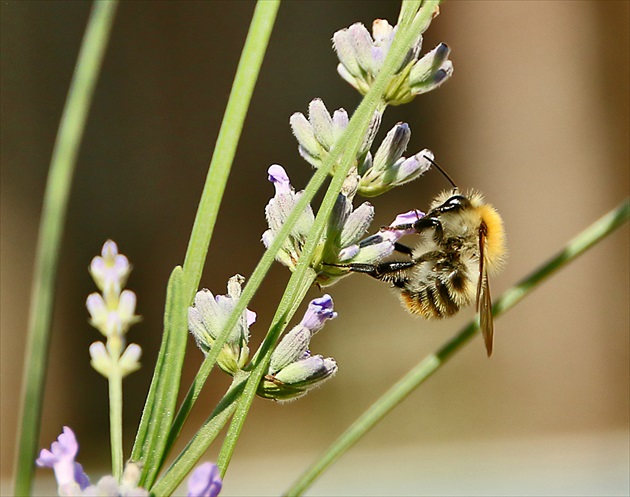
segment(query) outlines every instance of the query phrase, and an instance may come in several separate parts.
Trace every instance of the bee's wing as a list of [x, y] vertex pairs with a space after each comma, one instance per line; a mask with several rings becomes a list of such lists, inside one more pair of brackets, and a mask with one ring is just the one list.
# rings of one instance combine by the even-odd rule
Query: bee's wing
[[479, 277], [477, 289], [476, 307], [479, 314], [480, 328], [483, 336], [488, 357], [491, 356], [493, 348], [493, 335], [494, 331], [493, 326], [492, 306], [487, 269], [485, 266], [485, 256], [486, 234], [485, 225], [481, 225], [479, 232], [479, 246], [480, 250], [479, 263]]

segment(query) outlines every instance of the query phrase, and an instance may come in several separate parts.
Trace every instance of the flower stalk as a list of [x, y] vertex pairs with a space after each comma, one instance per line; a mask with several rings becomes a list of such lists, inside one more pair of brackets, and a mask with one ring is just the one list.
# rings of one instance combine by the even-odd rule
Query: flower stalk
[[[279, 0], [271, 0], [257, 3], [243, 51], [239, 63], [212, 159], [193, 227], [184, 263], [183, 279], [181, 288], [184, 311], [191, 302], [198, 287], [216, 219], [248, 107], [271, 33], [279, 5]], [[266, 270], [253, 275], [245, 290], [242, 300], [246, 301], [241, 310], [235, 309], [222, 332], [216, 339], [216, 346], [206, 357], [173, 423], [166, 426], [161, 436], [165, 436], [164, 445], [156, 456], [160, 467], [166, 456], [166, 450], [172, 446], [197, 398], [201, 389], [232, 329], [263, 279]], [[153, 408], [151, 399], [147, 398], [142, 423], [136, 438], [133, 455], [139, 458], [151, 451], [151, 443], [146, 440]], [[152, 386], [153, 391], [160, 390], [163, 397], [174, 397], [165, 389], [159, 389], [153, 385], [161, 380], [156, 370]], [[158, 364], [168, 352], [167, 342], [163, 341]], [[165, 318], [165, 337], [169, 334]], [[271, 256], [267, 269], [274, 260]]]
[[[222, 447], [217, 463], [224, 476], [237, 440], [258, 387], [268, 366], [273, 348], [284, 328], [314, 280], [314, 274], [310, 267], [315, 251], [332, 211], [339, 193], [358, 152], [374, 112], [383, 101], [383, 95], [390, 77], [397, 69], [407, 53], [406, 47], [410, 46], [433, 15], [439, 5], [439, 1], [425, 1], [408, 27], [398, 31], [381, 71], [354, 114], [345, 132], [324, 163], [316, 172], [294, 209], [290, 218], [295, 223], [312, 197], [308, 195], [309, 189], [319, 175], [327, 175], [335, 162], [342, 158], [325, 195], [297, 266], [291, 277], [275, 315], [266, 338], [257, 352], [253, 362], [255, 366], [245, 388]], [[245, 298], [249, 285], [247, 285], [239, 303], [243, 305], [243, 309], [236, 308], [234, 312], [242, 312], [248, 302]], [[278, 235], [271, 246], [278, 252], [282, 238]]]
[[139, 369], [140, 363], [141, 348], [135, 344], [126, 345], [126, 331], [140, 319], [135, 314], [136, 296], [132, 291], [123, 289], [131, 269], [127, 256], [118, 253], [118, 248], [115, 242], [108, 240], [103, 246], [101, 255], [93, 258], [89, 270], [101, 293], [94, 293], [88, 296], [86, 305], [91, 317], [90, 322], [106, 339], [106, 343], [98, 341], [93, 343], [89, 349], [92, 367], [108, 380], [110, 407], [110, 431], [112, 458], [112, 474], [119, 482], [123, 472], [122, 422], [122, 381], [125, 376]]

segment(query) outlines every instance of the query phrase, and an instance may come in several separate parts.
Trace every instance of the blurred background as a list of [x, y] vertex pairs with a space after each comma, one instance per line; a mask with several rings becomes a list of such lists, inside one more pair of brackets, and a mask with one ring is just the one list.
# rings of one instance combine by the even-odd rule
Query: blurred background
[[[310, 495], [627, 495], [629, 491], [629, 239], [627, 225], [543, 285], [496, 323], [495, 355], [489, 361], [478, 337], [399, 407], [311, 488]], [[113, 238], [135, 266], [127, 287], [137, 292], [142, 322], [131, 329], [128, 340], [143, 345], [143, 369], [125, 380], [125, 450], [129, 454], [159, 345], [166, 282], [172, 267], [181, 263], [236, 66], [254, 6], [253, 2], [125, 2], [120, 5], [79, 157], [64, 235], [40, 445], [48, 447], [66, 424], [75, 430], [81, 445], [79, 460], [93, 479], [109, 471], [107, 382], [89, 367], [88, 345], [101, 337], [88, 323], [83, 301], [95, 289], [86, 268], [107, 238]], [[442, 88], [386, 113], [377, 143], [398, 120], [411, 123], [410, 155], [427, 146], [462, 187], [480, 188], [505, 218], [510, 254], [506, 269], [491, 282], [495, 298], [629, 194], [629, 5], [628, 1], [447, 2], [425, 35], [424, 51], [443, 41], [450, 45], [456, 73]], [[8, 495], [36, 237], [45, 182], [55, 134], [90, 7], [88, 2], [2, 1], [1, 32], [1, 174], [1, 465], [4, 496]], [[357, 274], [330, 288], [339, 316], [312, 343], [313, 352], [336, 358], [339, 375], [303, 399], [284, 406], [256, 398], [226, 478], [223, 495], [278, 495], [366, 408], [424, 356], [438, 348], [475, 315], [473, 307], [446, 321], [432, 324], [408, 315], [387, 286]], [[352, 113], [361, 99], [337, 76], [331, 34], [358, 21], [370, 26], [377, 17], [397, 21], [397, 1], [285, 1], [280, 11], [227, 188], [201, 285], [223, 294], [228, 277], [238, 273], [249, 276], [263, 252], [264, 207], [274, 190], [265, 177], [270, 163], [283, 164], [297, 189], [304, 187], [313, 171], [299, 156], [287, 120], [294, 111], [306, 112], [310, 99], [320, 96], [331, 111], [342, 106]], [[374, 230], [410, 208], [423, 209], [446, 184], [440, 174], [434, 173], [370, 201], [376, 206]], [[261, 341], [290, 273], [276, 264], [250, 306], [259, 316], [252, 330], [252, 349]], [[195, 432], [229, 383], [215, 370], [183, 433], [186, 440]], [[185, 364], [183, 394], [203, 359], [191, 340]], [[38, 470], [37, 493], [50, 491], [52, 471]], [[212, 446], [205, 459], [215, 459], [219, 446]], [[309, 299], [321, 293], [313, 287]]]

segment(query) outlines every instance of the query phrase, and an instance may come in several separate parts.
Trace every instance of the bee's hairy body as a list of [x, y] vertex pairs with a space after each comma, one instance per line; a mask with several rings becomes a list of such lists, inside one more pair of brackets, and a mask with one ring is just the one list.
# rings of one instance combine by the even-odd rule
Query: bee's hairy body
[[388, 282], [398, 290], [403, 304], [410, 312], [432, 320], [452, 316], [462, 308], [476, 301], [480, 319], [480, 325], [488, 354], [492, 353], [493, 324], [488, 275], [501, 267], [505, 253], [505, 234], [501, 217], [491, 205], [485, 203], [482, 195], [477, 192], [462, 194], [456, 189], [438, 194], [425, 216], [412, 223], [383, 228], [387, 230], [413, 230], [421, 239], [413, 250], [397, 242], [396, 250], [409, 256], [411, 260], [384, 262], [373, 264], [353, 263], [339, 266], [357, 272], [362, 272], [382, 281]]
[[[480, 230], [485, 233], [486, 247], [484, 254], [485, 262], [490, 270], [496, 269], [500, 264], [505, 251], [504, 246], [504, 233], [501, 219], [493, 207], [484, 203], [482, 195], [475, 192], [463, 195], [447, 191], [439, 195], [434, 201], [424, 219], [433, 221], [426, 230], [419, 226], [421, 239], [412, 252], [413, 267], [403, 271], [391, 280], [392, 284], [400, 290], [400, 298], [409, 311], [429, 319], [437, 319], [452, 316], [462, 308], [468, 306], [475, 300], [480, 276]], [[449, 205], [449, 200], [454, 207], [447, 210], [443, 207]]]

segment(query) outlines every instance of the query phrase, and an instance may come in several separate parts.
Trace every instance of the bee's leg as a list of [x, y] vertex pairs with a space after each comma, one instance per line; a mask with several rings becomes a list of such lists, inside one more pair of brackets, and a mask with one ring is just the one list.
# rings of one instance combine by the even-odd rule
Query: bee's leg
[[414, 232], [418, 234], [424, 232], [425, 230], [432, 229], [435, 231], [435, 236], [436, 240], [441, 240], [443, 236], [443, 229], [442, 224], [438, 217], [430, 216], [432, 217], [424, 217], [419, 219], [413, 223], [382, 227], [381, 230], [390, 231], [403, 231], [414, 230]]
[[[383, 241], [383, 237], [381, 234], [377, 233], [363, 240], [358, 244], [360, 248], [365, 248], [365, 247], [380, 243]], [[394, 250], [400, 253], [407, 255], [412, 256], [413, 249], [397, 242], [394, 242]]]
[[412, 256], [413, 254], [413, 249], [405, 245], [395, 242], [394, 245], [394, 250], [397, 252], [407, 255]]
[[393, 261], [375, 264], [359, 263], [355, 263], [335, 265], [337, 267], [343, 267], [355, 272], [366, 274], [381, 281], [389, 282], [396, 286], [401, 286], [408, 280], [405, 274], [405, 270], [413, 267], [416, 263], [412, 261]]

